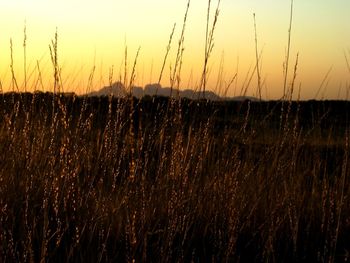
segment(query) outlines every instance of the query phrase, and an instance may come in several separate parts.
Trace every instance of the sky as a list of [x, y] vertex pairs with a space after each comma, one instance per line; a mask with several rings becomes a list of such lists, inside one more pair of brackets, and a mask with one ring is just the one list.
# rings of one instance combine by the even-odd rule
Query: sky
[[[75, 92], [81, 94], [91, 89], [96, 90], [112, 81], [117, 81], [124, 77], [125, 47], [127, 47], [127, 71], [130, 78], [137, 50], [140, 49], [135, 70], [135, 85], [141, 86], [158, 81], [170, 34], [175, 22], [176, 26], [170, 52], [161, 81], [162, 86], [170, 85], [170, 70], [174, 68], [178, 43], [181, 33], [187, 0], [53, 0], [2, 0], [0, 12], [0, 78], [3, 91], [12, 90], [11, 57], [10, 39], [12, 39], [13, 69], [20, 89], [52, 91], [53, 83], [53, 67], [51, 61], [49, 46], [54, 37], [56, 29], [58, 33], [58, 63], [61, 70], [62, 90]], [[247, 96], [257, 96], [257, 74], [252, 74], [256, 61], [254, 18], [255, 13], [258, 53], [262, 55], [259, 61], [262, 89], [262, 97], [266, 99], [279, 99], [283, 94], [283, 67], [286, 55], [291, 2], [286, 0], [221, 0], [218, 20], [214, 35], [214, 47], [208, 63], [208, 89], [219, 92], [230, 86], [227, 95], [232, 96], [242, 95], [242, 90], [247, 87]], [[298, 89], [302, 99], [347, 99], [350, 88], [350, 72], [347, 67], [345, 53], [350, 58], [350, 19], [347, 14], [350, 9], [350, 0], [294, 0], [288, 84], [292, 82], [297, 54], [298, 58], [296, 73], [294, 98], [298, 98]], [[208, 1], [200, 0], [191, 0], [185, 31], [183, 60], [180, 87], [198, 89], [203, 69], [205, 44], [205, 33]], [[24, 63], [24, 28], [26, 28], [26, 63]], [[218, 1], [212, 0], [211, 22]], [[93, 82], [89, 83], [89, 76], [95, 67]], [[24, 84], [24, 68], [26, 69], [27, 85]], [[247, 82], [252, 75], [252, 79], [248, 87]]]

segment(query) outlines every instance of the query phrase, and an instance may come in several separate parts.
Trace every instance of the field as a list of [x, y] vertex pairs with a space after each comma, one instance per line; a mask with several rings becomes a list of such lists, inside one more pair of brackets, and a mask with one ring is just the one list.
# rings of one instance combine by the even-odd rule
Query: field
[[195, 101], [184, 99], [178, 100], [160, 97], [146, 97], [141, 100], [129, 97], [122, 99], [107, 97], [81, 97], [38, 92], [34, 93], [8, 93], [0, 95], [0, 230], [0, 262], [344, 262], [350, 260], [350, 212], [349, 105], [348, 101], [266, 102]]

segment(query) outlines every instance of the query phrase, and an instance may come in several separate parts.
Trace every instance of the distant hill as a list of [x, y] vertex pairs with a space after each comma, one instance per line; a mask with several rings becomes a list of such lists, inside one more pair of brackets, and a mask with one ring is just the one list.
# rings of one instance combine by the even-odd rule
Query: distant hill
[[110, 86], [106, 86], [97, 91], [94, 91], [87, 94], [87, 95], [91, 97], [98, 96], [107, 96], [111, 95], [115, 97], [125, 97], [127, 94], [123, 84], [119, 82], [116, 82]]
[[254, 101], [259, 101], [259, 99], [255, 97], [251, 96], [238, 96], [234, 97], [229, 97], [225, 98], [225, 100], [234, 101], [243, 101], [247, 100]]
[[[137, 98], [141, 98], [144, 96], [156, 96], [171, 97], [169, 96], [192, 99], [204, 98], [202, 92], [197, 91], [189, 89], [181, 90], [172, 89], [169, 87], [163, 87], [159, 84], [155, 83], [156, 84], [147, 84], [144, 88], [136, 86], [132, 87], [132, 95]], [[110, 86], [106, 86], [97, 91], [91, 92], [87, 95], [91, 97], [96, 96], [107, 96], [111, 95], [115, 97], [126, 97], [128, 93], [124, 85], [120, 82], [115, 82]], [[243, 96], [233, 97], [222, 97], [211, 91], [205, 91], [205, 99], [215, 101], [224, 100], [231, 101], [229, 100], [238, 101], [242, 101], [246, 100], [257, 101], [258, 99], [254, 97]]]

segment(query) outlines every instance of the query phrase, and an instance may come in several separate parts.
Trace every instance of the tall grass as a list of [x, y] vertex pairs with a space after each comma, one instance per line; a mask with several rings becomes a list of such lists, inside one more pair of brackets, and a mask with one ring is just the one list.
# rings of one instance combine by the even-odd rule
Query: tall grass
[[[3, 262], [23, 261], [78, 261], [85, 259], [92, 261], [170, 261], [236, 261], [240, 260], [265, 261], [299, 261], [316, 260], [328, 262], [341, 259], [348, 248], [349, 221], [349, 206], [347, 200], [349, 193], [349, 126], [341, 126], [343, 131], [336, 131], [332, 125], [322, 129], [321, 116], [317, 116], [310, 127], [303, 116], [310, 106], [304, 104], [291, 106], [290, 121], [282, 131], [278, 128], [278, 113], [269, 117], [258, 115], [262, 104], [212, 104], [208, 103], [190, 104], [183, 102], [182, 109], [184, 116], [180, 126], [175, 112], [165, 110], [171, 102], [165, 99], [133, 101], [134, 107], [122, 99], [94, 98], [56, 97], [57, 110], [52, 112], [51, 95], [31, 94], [25, 96], [17, 95], [2, 95], [1, 146], [3, 154], [1, 158], [1, 258]], [[276, 106], [265, 104], [266, 111]], [[55, 126], [50, 121], [56, 116]]]
[[[138, 100], [129, 96], [123, 99], [110, 97], [93, 98], [62, 95], [58, 54], [58, 32], [50, 45], [54, 76], [54, 93], [0, 93], [0, 104], [0, 258], [1, 262], [240, 262], [340, 262], [349, 260], [350, 212], [349, 108], [347, 102], [292, 102], [298, 59], [295, 64], [289, 101], [265, 102], [216, 102], [156, 97]], [[209, 0], [206, 40], [205, 60], [200, 88], [205, 92], [208, 62], [213, 46], [213, 36], [219, 12], [219, 0], [211, 30], [208, 25], [211, 2]], [[190, 3], [188, 2], [176, 62], [172, 72], [173, 88], [179, 88], [186, 18]], [[130, 90], [134, 82], [138, 51], [129, 79], [126, 65], [124, 81]], [[13, 91], [19, 91], [11, 61]], [[164, 60], [166, 64], [173, 36], [172, 32]], [[259, 55], [255, 71], [259, 71]], [[127, 66], [127, 47], [124, 60]]]

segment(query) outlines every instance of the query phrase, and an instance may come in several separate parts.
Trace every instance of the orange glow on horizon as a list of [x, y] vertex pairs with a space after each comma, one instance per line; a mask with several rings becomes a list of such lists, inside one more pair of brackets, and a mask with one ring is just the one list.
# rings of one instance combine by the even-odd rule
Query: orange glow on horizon
[[[13, 48], [14, 69], [20, 88], [24, 89], [23, 31], [25, 23], [27, 31], [27, 66], [28, 90], [32, 90], [38, 81], [40, 68], [45, 90], [51, 90], [53, 77], [49, 47], [57, 26], [58, 32], [58, 55], [64, 91], [75, 91], [80, 94], [87, 90], [89, 76], [95, 65], [94, 81], [91, 88], [96, 90], [109, 83], [112, 70], [112, 81], [119, 81], [124, 75], [125, 43], [127, 47], [127, 70], [130, 77], [137, 49], [141, 47], [136, 69], [135, 85], [144, 86], [145, 84], [157, 82], [171, 31], [175, 22], [176, 29], [161, 84], [165, 86], [169, 86], [169, 70], [174, 66], [178, 42], [181, 33], [183, 18], [187, 0], [114, 1], [110, 0], [96, 1], [67, 0], [55, 1], [34, 0], [28, 1], [12, 0], [2, 6], [3, 15], [0, 19], [0, 31], [2, 35], [0, 42], [0, 78], [4, 92], [11, 90], [10, 49], [10, 38], [12, 38]], [[228, 96], [238, 95], [247, 78], [247, 73], [255, 67], [255, 51], [253, 13], [256, 13], [259, 53], [262, 49], [261, 74], [264, 85], [263, 90], [263, 98], [274, 99], [281, 97], [283, 89], [283, 66], [287, 44], [290, 1], [281, 2], [276, 0], [253, 1], [222, 1], [219, 18], [214, 37], [215, 45], [209, 61], [209, 72], [208, 88], [214, 90], [218, 87], [226, 87], [233, 76], [237, 73], [237, 81], [233, 82]], [[338, 0], [330, 2], [325, 0], [311, 0], [307, 2], [295, 1], [294, 6], [289, 82], [292, 78], [296, 54], [299, 53], [296, 86], [301, 85], [301, 96], [305, 99], [314, 98], [327, 72], [332, 68], [325, 88], [318, 98], [345, 98], [349, 87], [350, 73], [347, 68], [344, 52], [350, 55], [350, 26], [346, 9], [350, 11], [350, 1]], [[183, 64], [181, 74], [181, 88], [198, 88], [203, 68], [207, 3], [200, 0], [192, 0], [186, 25]], [[247, 95], [256, 96], [257, 78], [254, 74]], [[212, 1], [213, 13], [216, 6], [216, 1]]]

